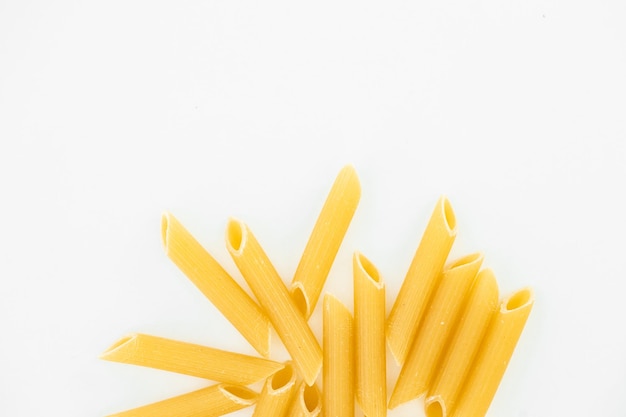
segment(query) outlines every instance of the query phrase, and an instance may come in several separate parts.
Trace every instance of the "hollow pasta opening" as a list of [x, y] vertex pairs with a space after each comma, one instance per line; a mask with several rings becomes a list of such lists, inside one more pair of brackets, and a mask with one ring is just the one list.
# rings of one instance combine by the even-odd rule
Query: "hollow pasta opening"
[[357, 260], [360, 265], [367, 275], [376, 283], [380, 283], [380, 277], [379, 273], [377, 269], [366, 257], [361, 254], [357, 254]]
[[517, 309], [524, 306], [530, 301], [532, 297], [532, 293], [530, 289], [524, 289], [519, 291], [509, 298], [506, 304], [506, 309], [510, 311]]
[[456, 227], [456, 218], [454, 212], [450, 203], [448, 199], [444, 197], [443, 201], [444, 217], [447, 225], [450, 230], [454, 230]]
[[309, 412], [313, 412], [319, 405], [320, 401], [319, 394], [315, 386], [309, 386], [305, 385], [303, 394], [304, 404], [306, 408]]
[[244, 387], [237, 386], [233, 385], [224, 385], [220, 388], [226, 393], [243, 400], [252, 400], [257, 396], [254, 392]]
[[286, 385], [293, 379], [294, 374], [292, 366], [290, 364], [286, 364], [284, 368], [274, 374], [271, 380], [271, 386], [272, 390], [277, 390], [284, 387]]
[[425, 409], [425, 413], [427, 417], [443, 417], [446, 415], [443, 408], [442, 404], [437, 400], [431, 402], [426, 404]]
[[241, 223], [235, 220], [230, 220], [228, 224], [227, 234], [228, 238], [228, 242], [234, 251], [239, 251], [242, 245], [243, 237], [243, 233]]
[[308, 307], [308, 301], [303, 289], [299, 286], [295, 286], [292, 291], [292, 299], [294, 303], [301, 313], [305, 316], [307, 315]]
[[467, 255], [455, 261], [450, 265], [449, 269], [456, 268], [475, 262], [482, 258], [482, 254], [480, 253], [472, 253], [474, 254]]

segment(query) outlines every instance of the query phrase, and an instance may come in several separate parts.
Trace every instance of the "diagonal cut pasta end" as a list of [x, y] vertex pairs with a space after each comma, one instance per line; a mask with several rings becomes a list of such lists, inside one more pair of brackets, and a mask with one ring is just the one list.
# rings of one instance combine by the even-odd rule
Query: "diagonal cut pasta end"
[[445, 403], [440, 396], [434, 396], [429, 398], [425, 401], [424, 410], [427, 417], [447, 417], [447, 412]]
[[162, 243], [164, 247], [166, 252], [168, 252], [169, 240], [169, 231], [171, 220], [174, 216], [168, 212], [164, 212], [161, 219], [161, 233]]
[[314, 417], [320, 415], [321, 411], [322, 403], [320, 392], [316, 385], [307, 385], [304, 381], [300, 386], [299, 390], [297, 391], [296, 398], [292, 405], [290, 414], [291, 416]]
[[342, 179], [350, 184], [350, 188], [354, 190], [354, 198], [358, 201], [361, 195], [361, 187], [359, 179], [356, 171], [353, 165], [349, 164], [344, 166], [341, 170], [337, 176], [338, 179]]
[[474, 269], [478, 270], [483, 262], [484, 256], [481, 252], [476, 252], [471, 254], [464, 256], [454, 261], [448, 266], [444, 269], [444, 273], [453, 269]]
[[394, 389], [388, 403], [388, 409], [394, 409], [400, 405], [410, 400], [414, 398], [412, 398], [405, 395]]
[[305, 290], [301, 282], [294, 282], [291, 291], [290, 290], [292, 300], [298, 309], [303, 315], [305, 317], [309, 317], [312, 312], [310, 311], [311, 309], [309, 299]]
[[389, 330], [389, 326], [387, 326], [386, 335], [386, 343], [388, 348], [391, 353], [392, 357], [397, 365], [401, 367], [404, 362], [404, 358], [403, 357], [400, 353], [398, 349], [396, 349], [396, 346], [390, 338], [389, 336], [390, 332]]
[[131, 334], [121, 338], [110, 347], [106, 351], [101, 354], [99, 358], [105, 360], [117, 362], [123, 361], [127, 354], [125, 353], [132, 349], [136, 346], [138, 334]]
[[243, 222], [234, 218], [230, 218], [227, 225], [226, 242], [227, 248], [232, 255], [238, 257], [242, 254], [247, 242], [247, 228]]
[[318, 414], [321, 409], [321, 400], [319, 391], [315, 385], [311, 386], [305, 385], [303, 391], [303, 395], [302, 397], [303, 403], [307, 411], [312, 414]]
[[257, 393], [245, 387], [234, 385], [220, 384], [219, 389], [223, 394], [223, 395], [234, 403], [246, 406], [251, 405], [255, 403], [258, 396]]
[[508, 313], [513, 311], [522, 309], [534, 303], [534, 293], [531, 287], [526, 287], [517, 291], [512, 294], [501, 303], [501, 313]]
[[450, 202], [446, 196], [441, 196], [437, 205], [443, 217], [444, 222], [443, 222], [450, 236], [456, 236], [457, 230], [456, 217]]
[[296, 374], [292, 365], [290, 362], [285, 364], [284, 368], [276, 372], [276, 373], [269, 377], [268, 381], [269, 385], [268, 387], [272, 394], [277, 394], [286, 391], [290, 390], [292, 386], [296, 383]]
[[353, 257], [354, 269], [361, 271], [363, 275], [372, 283], [376, 289], [380, 289], [384, 288], [384, 284], [382, 280], [379, 272], [372, 262], [359, 252], [355, 252]]

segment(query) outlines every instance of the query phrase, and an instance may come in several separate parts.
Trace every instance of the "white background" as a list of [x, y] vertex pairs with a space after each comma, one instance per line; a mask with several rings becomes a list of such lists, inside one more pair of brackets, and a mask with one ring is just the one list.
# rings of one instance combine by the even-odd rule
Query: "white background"
[[[449, 196], [459, 221], [452, 257], [481, 249], [486, 265], [494, 269], [503, 294], [530, 284], [536, 291], [536, 304], [488, 416], [624, 416], [626, 412], [626, 315], [623, 308], [626, 154], [626, 11], [624, 1], [479, 1], [326, 2], [156, 1], [0, 1], [0, 416], [101, 416], [206, 386], [205, 380], [97, 360], [98, 355], [125, 333], [144, 332], [253, 354], [250, 347], [165, 256], [160, 239], [160, 213], [170, 209], [237, 280], [241, 279], [224, 247], [224, 228], [229, 215], [247, 221], [286, 281], [290, 281], [312, 227], [336, 173], [347, 162], [355, 165], [363, 186], [362, 200], [326, 287], [351, 306], [351, 253], [358, 248], [378, 266], [386, 281], [390, 307], [438, 196]], [[394, 417], [422, 415], [418, 401], [388, 413]], [[312, 323], [319, 336], [319, 316]]]

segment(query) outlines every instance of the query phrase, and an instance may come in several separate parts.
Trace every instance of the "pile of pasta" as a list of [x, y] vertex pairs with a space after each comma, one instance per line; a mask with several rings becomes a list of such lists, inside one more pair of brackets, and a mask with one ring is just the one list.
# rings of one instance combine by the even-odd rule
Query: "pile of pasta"
[[[155, 368], [208, 379], [218, 383], [193, 392], [116, 414], [116, 417], [167, 417], [218, 416], [255, 405], [254, 416], [355, 416], [355, 401], [367, 417], [386, 416], [387, 410], [419, 397], [423, 398], [426, 417], [480, 417], [486, 413], [516, 345], [534, 301], [532, 289], [524, 288], [500, 300], [496, 280], [491, 269], [481, 269], [483, 254], [473, 253], [445, 265], [456, 234], [456, 218], [449, 201], [443, 196], [437, 203], [388, 317], [386, 315], [384, 282], [376, 266], [360, 252], [353, 255], [354, 315], [333, 295], [326, 294], [323, 299], [323, 338], [321, 347], [307, 322], [315, 308], [336, 255], [354, 214], [361, 195], [360, 183], [353, 166], [345, 166], [337, 176], [311, 234], [290, 286], [286, 285], [248, 226], [240, 220], [230, 218], [226, 232], [226, 247], [254, 296], [250, 296], [194, 238], [171, 213], [164, 214], [162, 220], [162, 238], [167, 255], [259, 353], [258, 357], [142, 334], [125, 336], [102, 354], [103, 359]], [[275, 330], [292, 359], [284, 363], [271, 360], [269, 344], [271, 327]], [[386, 345], [402, 369], [388, 400], [387, 394]], [[259, 394], [246, 386], [263, 381], [262, 389]], [[316, 382], [321, 371], [323, 389], [319, 391]]]

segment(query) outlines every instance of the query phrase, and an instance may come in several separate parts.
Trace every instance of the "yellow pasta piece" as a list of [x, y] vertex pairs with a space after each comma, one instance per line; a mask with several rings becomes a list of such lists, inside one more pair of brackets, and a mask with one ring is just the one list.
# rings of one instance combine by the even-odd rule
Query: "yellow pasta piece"
[[478, 274], [473, 284], [462, 312], [460, 321], [455, 330], [439, 367], [439, 372], [429, 390], [425, 402], [426, 413], [428, 417], [443, 417], [449, 415], [454, 408], [458, 395], [491, 319], [498, 306], [498, 286], [493, 272], [489, 269], [483, 269]]
[[292, 296], [298, 307], [308, 319], [314, 310], [334, 260], [359, 202], [361, 190], [359, 181], [353, 166], [346, 166], [341, 170], [336, 179], [321, 211], [306, 246], [294, 276], [291, 290]]
[[256, 405], [253, 417], [284, 417], [288, 410], [297, 387], [296, 382], [296, 374], [291, 363], [287, 363], [284, 368], [268, 378], [265, 383]]
[[194, 284], [222, 313], [254, 348], [264, 357], [269, 357], [269, 346], [270, 324], [269, 320], [258, 305], [251, 298], [229, 275], [219, 264], [192, 236], [172, 214], [166, 212], [162, 218], [162, 238], [167, 255]]
[[292, 358], [295, 366], [308, 384], [313, 384], [321, 369], [322, 363], [322, 352], [318, 342], [308, 325], [304, 317], [294, 304], [285, 285], [265, 253], [248, 227], [242, 222], [232, 219], [228, 222], [226, 241], [228, 250], [240, 271], [270, 319], [272, 324]]
[[269, 360], [221, 350], [194, 344], [142, 334], [132, 334], [121, 339], [102, 354], [101, 358], [106, 360], [149, 367], [237, 385], [248, 385], [262, 380], [283, 368], [283, 364]]
[[433, 212], [404, 280], [387, 321], [387, 338], [391, 352], [398, 364], [404, 363], [406, 356], [427, 306], [432, 293], [436, 287], [446, 259], [456, 236], [456, 219], [450, 204], [446, 197], [441, 197], [438, 202]]
[[326, 294], [324, 298], [323, 315], [323, 351], [324, 355], [323, 370], [323, 409], [326, 417], [354, 417], [354, 350], [353, 345], [354, 333], [352, 316], [345, 306], [334, 296]]
[[355, 253], [353, 257], [355, 329], [356, 377], [356, 399], [365, 415], [369, 417], [377, 417], [386, 416], [387, 407], [386, 400], [386, 360], [385, 337], [385, 288], [378, 270], [369, 260], [359, 253]]
[[151, 404], [108, 416], [111, 417], [218, 417], [236, 411], [254, 404], [257, 397], [256, 393], [244, 387], [233, 385], [219, 384]]
[[303, 382], [302, 381], [297, 391], [295, 397], [287, 414], [288, 417], [315, 417], [321, 414], [322, 402], [318, 388], [314, 385], [310, 386]]
[[472, 365], [472, 369], [465, 383], [456, 408], [451, 415], [457, 417], [481, 417], [485, 415], [496, 392], [525, 324], [534, 303], [533, 291], [529, 288], [525, 288], [516, 292], [501, 302], [499, 311], [493, 317], [479, 351]]
[[483, 261], [483, 257], [479, 252], [462, 258], [457, 261], [444, 271], [440, 284], [436, 290], [427, 313], [408, 354], [397, 381], [389, 403], [391, 409], [403, 403], [419, 397], [425, 394], [431, 382], [432, 375], [436, 369], [442, 352], [446, 345], [447, 340], [457, 321], [462, 305]]

